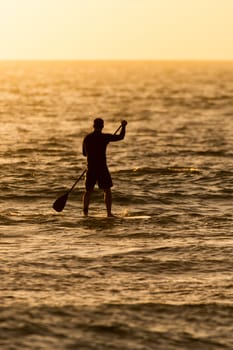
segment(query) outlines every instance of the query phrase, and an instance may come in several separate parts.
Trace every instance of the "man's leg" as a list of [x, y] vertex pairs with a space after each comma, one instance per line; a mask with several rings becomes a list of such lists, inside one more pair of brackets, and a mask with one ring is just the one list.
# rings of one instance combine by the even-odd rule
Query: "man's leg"
[[112, 203], [112, 199], [111, 188], [108, 188], [104, 189], [104, 198], [106, 206], [107, 214], [108, 217], [112, 217], [114, 216], [111, 212]]
[[83, 196], [83, 212], [85, 216], [88, 216], [88, 210], [91, 197], [92, 191], [94, 190], [86, 190]]
[[91, 196], [92, 192], [93, 192], [96, 181], [96, 174], [88, 169], [86, 174], [86, 178], [85, 185], [86, 191], [84, 192], [83, 199], [83, 212], [85, 216], [88, 216], [88, 212]]

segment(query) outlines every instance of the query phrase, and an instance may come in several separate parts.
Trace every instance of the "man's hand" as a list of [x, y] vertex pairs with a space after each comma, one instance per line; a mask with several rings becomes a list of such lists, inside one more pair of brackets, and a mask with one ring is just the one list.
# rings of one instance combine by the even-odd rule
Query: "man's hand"
[[121, 121], [121, 126], [124, 127], [127, 125], [127, 121], [126, 120], [122, 120], [124, 121]]

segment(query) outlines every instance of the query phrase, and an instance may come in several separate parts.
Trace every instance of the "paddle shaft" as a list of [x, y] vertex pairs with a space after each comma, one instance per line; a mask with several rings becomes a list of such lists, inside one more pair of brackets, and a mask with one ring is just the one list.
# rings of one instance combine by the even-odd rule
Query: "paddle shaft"
[[85, 169], [79, 177], [72, 186], [68, 192], [69, 193], [74, 189], [76, 185], [81, 179], [85, 174], [87, 171], [87, 169]]

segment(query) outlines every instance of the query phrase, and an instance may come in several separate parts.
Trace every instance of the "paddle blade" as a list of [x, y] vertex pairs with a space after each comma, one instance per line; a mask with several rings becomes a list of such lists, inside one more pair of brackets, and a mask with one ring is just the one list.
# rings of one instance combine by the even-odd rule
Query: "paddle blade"
[[68, 198], [69, 192], [66, 193], [57, 199], [56, 200], [53, 204], [53, 209], [58, 212], [61, 212], [64, 208], [66, 204], [66, 202]]

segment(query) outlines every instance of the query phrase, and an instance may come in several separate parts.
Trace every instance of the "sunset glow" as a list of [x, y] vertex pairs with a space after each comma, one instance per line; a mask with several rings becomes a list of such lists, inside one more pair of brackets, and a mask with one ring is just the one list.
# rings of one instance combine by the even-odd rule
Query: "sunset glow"
[[0, 59], [229, 59], [233, 59], [233, 0], [99, 0], [0, 0]]

